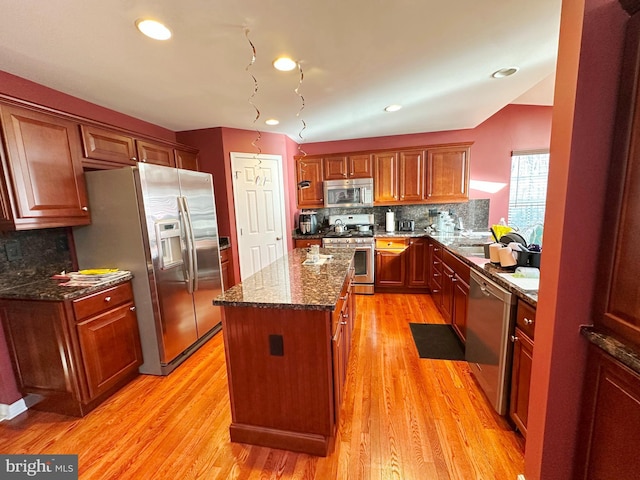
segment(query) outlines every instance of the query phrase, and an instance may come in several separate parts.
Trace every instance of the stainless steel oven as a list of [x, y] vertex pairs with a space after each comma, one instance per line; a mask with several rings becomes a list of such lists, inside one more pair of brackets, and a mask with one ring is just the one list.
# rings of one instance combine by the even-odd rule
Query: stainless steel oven
[[[355, 274], [354, 279], [354, 292], [358, 294], [374, 294], [374, 278], [375, 258], [374, 254], [375, 244], [372, 225], [373, 221], [373, 215], [360, 214], [362, 215], [343, 215], [335, 216], [331, 215], [329, 219], [330, 225], [334, 225], [337, 220], [341, 220], [339, 223], [348, 226], [345, 231], [340, 233], [330, 232], [322, 239], [322, 246], [328, 248], [355, 248], [354, 257]], [[361, 230], [356, 227], [361, 226], [369, 225], [368, 230]]]

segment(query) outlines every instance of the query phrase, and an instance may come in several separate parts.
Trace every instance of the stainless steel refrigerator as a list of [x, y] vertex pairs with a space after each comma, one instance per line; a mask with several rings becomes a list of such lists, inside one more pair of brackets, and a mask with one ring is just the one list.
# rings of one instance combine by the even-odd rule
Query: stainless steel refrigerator
[[135, 167], [85, 172], [92, 222], [90, 226], [74, 227], [73, 234], [80, 269], [115, 267], [133, 272], [133, 289], [144, 361], [139, 371], [146, 374], [167, 375], [221, 328], [221, 308], [212, 305], [212, 301], [222, 290], [217, 225], [212, 178], [210, 174], [142, 163]]

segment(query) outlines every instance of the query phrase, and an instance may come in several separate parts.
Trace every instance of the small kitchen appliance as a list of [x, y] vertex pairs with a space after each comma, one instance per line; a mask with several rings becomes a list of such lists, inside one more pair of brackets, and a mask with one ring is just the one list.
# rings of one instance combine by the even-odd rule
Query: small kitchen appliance
[[398, 230], [401, 231], [407, 231], [411, 232], [415, 230], [415, 221], [413, 220], [399, 220], [398, 223]]
[[315, 211], [302, 211], [299, 216], [299, 229], [301, 234], [306, 235], [316, 234], [318, 230], [317, 220]]

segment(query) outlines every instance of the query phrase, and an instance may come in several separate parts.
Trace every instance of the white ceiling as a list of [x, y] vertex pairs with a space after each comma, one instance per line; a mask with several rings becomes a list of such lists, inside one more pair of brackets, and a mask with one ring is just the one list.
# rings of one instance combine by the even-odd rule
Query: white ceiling
[[[561, 0], [129, 0], [0, 0], [0, 69], [75, 96], [176, 131], [222, 126], [282, 133], [299, 142], [321, 141], [472, 128], [509, 103], [552, 104]], [[134, 27], [134, 20], [148, 16], [164, 21], [173, 31], [173, 39], [159, 43], [142, 36]], [[286, 73], [275, 71], [270, 63], [280, 54], [288, 54], [301, 64], [304, 78], [299, 90], [306, 105], [294, 91], [300, 80], [299, 70]], [[519, 65], [520, 71], [510, 78], [494, 79], [489, 75], [497, 69]], [[255, 89], [251, 74], [257, 78], [258, 90], [252, 101], [260, 111], [259, 119], [248, 100]], [[396, 102], [405, 106], [399, 112], [385, 113], [383, 107]], [[270, 116], [282, 122], [273, 128], [263, 123]], [[249, 40], [255, 45], [256, 61], [251, 65], [252, 51]]]

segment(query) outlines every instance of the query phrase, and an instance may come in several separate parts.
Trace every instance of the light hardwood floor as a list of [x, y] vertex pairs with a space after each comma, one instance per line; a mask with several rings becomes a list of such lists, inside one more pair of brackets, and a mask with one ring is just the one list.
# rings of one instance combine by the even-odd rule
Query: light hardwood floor
[[325, 458], [229, 442], [230, 411], [222, 335], [217, 335], [168, 377], [140, 376], [82, 420], [31, 410], [10, 421], [0, 422], [0, 453], [78, 453], [80, 479], [146, 480], [157, 479], [352, 479], [409, 480], [458, 479], [514, 480], [523, 470], [523, 440], [509, 426], [505, 420], [494, 413], [474, 381], [465, 362], [419, 359], [409, 329], [409, 322], [443, 323], [429, 295], [378, 294], [357, 297], [357, 318], [340, 427], [334, 453]]

